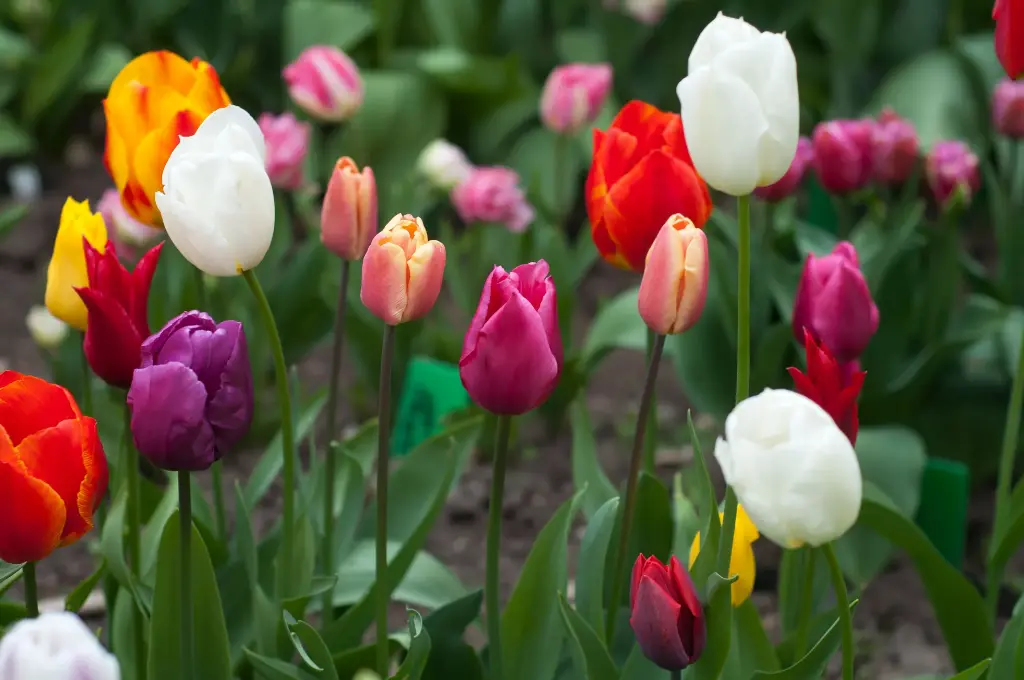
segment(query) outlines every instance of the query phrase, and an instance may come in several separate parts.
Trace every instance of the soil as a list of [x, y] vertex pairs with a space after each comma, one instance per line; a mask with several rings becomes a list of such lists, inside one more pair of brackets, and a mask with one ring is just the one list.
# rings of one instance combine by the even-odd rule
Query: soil
[[[7, 302], [0, 306], [0, 360], [12, 369], [46, 376], [46, 362], [26, 331], [24, 320], [29, 307], [42, 301], [46, 266], [63, 201], [69, 195], [96, 200], [109, 183], [94, 154], [43, 172], [50, 180], [27, 218], [0, 242], [0, 285]], [[898, 559], [866, 590], [856, 613], [859, 656], [857, 677], [888, 680], [932, 673], [951, 675], [952, 667], [925, 594], [914, 571], [904, 559]], [[506, 594], [510, 591], [537, 532], [572, 491], [568, 435], [536, 441], [536, 454], [519, 461], [508, 473], [501, 570]], [[478, 587], [483, 581], [483, 553], [489, 497], [490, 469], [479, 461], [466, 472], [429, 539], [428, 550], [449, 566], [464, 583]], [[627, 449], [618, 431], [624, 414], [636, 409], [644, 368], [641, 354], [622, 351], [611, 354], [591, 381], [587, 396], [602, 462], [615, 483], [625, 478]], [[93, 570], [89, 541], [61, 550], [40, 565], [39, 576], [42, 596], [62, 596]], [[582, 287], [584, 297], [577, 322], [584, 327], [599, 302], [634, 283], [632, 277], [598, 265]], [[658, 385], [660, 422], [671, 423], [685, 417], [686, 400], [670, 371], [663, 371]], [[225, 461], [227, 479], [247, 477], [255, 462], [255, 452], [236, 454]], [[669, 481], [673, 472], [689, 462], [686, 450], [667, 450], [659, 453], [659, 472]], [[980, 519], [972, 528], [973, 539], [986, 534], [991, 494], [983, 493], [972, 509]], [[758, 591], [754, 596], [772, 631], [778, 629], [774, 594]], [[321, 348], [303, 366], [305, 376], [327, 375], [327, 348]], [[777, 563], [778, 553], [765, 541], [758, 541], [759, 563], [765, 569]], [[257, 528], [277, 516], [280, 510], [272, 499], [254, 520]], [[583, 528], [579, 526], [570, 539], [573, 554], [578, 547]], [[978, 551], [982, 540], [971, 540]]]

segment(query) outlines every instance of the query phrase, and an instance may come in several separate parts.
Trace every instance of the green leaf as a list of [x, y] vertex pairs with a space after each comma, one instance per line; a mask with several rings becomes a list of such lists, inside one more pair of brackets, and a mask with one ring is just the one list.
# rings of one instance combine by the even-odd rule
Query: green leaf
[[82, 607], [95, 588], [99, 581], [106, 574], [106, 562], [101, 560], [96, 569], [84, 580], [80, 583], [69, 593], [65, 599], [65, 610], [71, 612], [77, 613]]
[[69, 29], [60, 32], [56, 43], [50, 46], [35, 63], [31, 69], [22, 103], [22, 120], [35, 121], [64, 92], [73, 92], [77, 89], [74, 79], [81, 65], [86, 62], [91, 45], [93, 32], [96, 22], [94, 18], [83, 18], [74, 23]]
[[178, 480], [176, 475], [169, 475], [163, 497], [151, 515], [143, 530], [141, 540], [141, 571], [145, 581], [155, 568], [160, 544], [166, 523], [178, 506]]
[[581, 349], [581, 356], [591, 371], [606, 353], [613, 349], [629, 349], [641, 351], [645, 350], [647, 339], [647, 328], [638, 312], [638, 299], [639, 287], [621, 293], [599, 309], [588, 330]]
[[666, 671], [660, 668], [646, 657], [638, 645], [634, 645], [633, 649], [622, 668], [620, 680], [665, 680], [666, 676]]
[[14, 228], [28, 213], [29, 207], [27, 204], [15, 203], [0, 212], [0, 239]]
[[235, 511], [234, 544], [236, 556], [243, 564], [250, 589], [259, 586], [259, 569], [256, 543], [249, 513], [249, 509], [245, 502], [244, 495], [238, 480], [235, 480], [235, 496], [236, 500]]
[[301, 672], [295, 667], [283, 661], [277, 659], [266, 657], [256, 653], [247, 648], [244, 651], [246, 657], [255, 670], [258, 672], [258, 676], [267, 680], [299, 680], [310, 677], [309, 675]]
[[437, 41], [440, 45], [459, 47], [471, 51], [479, 36], [480, 6], [473, 0], [424, 0], [423, 8], [427, 18], [427, 22]]
[[294, 365], [331, 333], [334, 323], [335, 308], [326, 301], [318, 286], [310, 284], [310, 273], [325, 270], [328, 262], [334, 256], [315, 239], [310, 239], [288, 260], [283, 272], [268, 288], [267, 297], [279, 329], [287, 365]]
[[1024, 479], [1020, 479], [1015, 486], [1011, 495], [1007, 513], [1008, 521], [997, 526], [993, 532], [992, 540], [989, 553], [989, 564], [992, 569], [1004, 573], [1009, 560], [1015, 555], [1021, 543], [1024, 539]]
[[[31, 134], [25, 130], [8, 115], [0, 114], [0, 158], [20, 157], [31, 153], [35, 147], [35, 142]], [[0, 229], [0, 235], [6, 230]]]
[[0, 561], [0, 597], [22, 577], [23, 564], [10, 564]]
[[185, 675], [181, 667], [181, 616], [190, 614], [193, 619], [192, 629], [194, 634], [194, 666], [191, 680], [224, 680], [232, 675], [229, 644], [224, 615], [212, 563], [200, 533], [192, 526], [190, 577], [192, 591], [193, 611], [189, 613], [182, 611], [181, 572], [181, 527], [177, 511], [166, 524], [159, 552], [150, 631], [150, 639], [160, 643], [151, 645], [148, 662], [148, 677], [152, 680], [181, 680]]
[[30, 40], [19, 32], [13, 31], [4, 27], [0, 27], [0, 69], [7, 71], [15, 71], [33, 54], [33, 47]]
[[[581, 544], [579, 559], [579, 565], [588, 565], [576, 573], [576, 606], [580, 616], [603, 638], [604, 634], [604, 608], [603, 604], [605, 575], [609, 544], [616, 527], [620, 500], [617, 496], [608, 499], [594, 514], [588, 525]], [[586, 502], [586, 491], [582, 503]]]
[[731, 328], [734, 320], [725, 319], [724, 314], [735, 315], [735, 307], [725, 304], [723, 288], [715, 276], [709, 279], [707, 302], [700, 320], [687, 332], [670, 337], [666, 344], [666, 354], [672, 359], [678, 378], [686, 389], [694, 408], [703, 413], [722, 418], [730, 412], [734, 404], [735, 364], [735, 346], [727, 329]]
[[303, 621], [287, 621], [288, 614], [286, 612], [286, 625], [294, 642], [298, 643], [296, 647], [306, 663], [310, 665], [316, 673], [317, 677], [326, 680], [339, 680], [332, 656], [326, 645], [318, 633], [307, 623]]
[[367, 36], [374, 28], [375, 22], [373, 14], [359, 3], [353, 1], [303, 0], [291, 0], [285, 4], [284, 27], [285, 62], [289, 62], [296, 58], [304, 49], [316, 45], [332, 45], [348, 52]]
[[[279, 430], [274, 438], [267, 447], [246, 483], [243, 496], [247, 507], [255, 507], [263, 497], [280, 474], [283, 463], [283, 437]], [[321, 392], [315, 399], [302, 410], [295, 425], [296, 444], [306, 438], [310, 432], [326, 402], [327, 396], [325, 392]]]
[[144, 680], [136, 675], [135, 633], [137, 628], [147, 626], [146, 622], [140, 619], [141, 615], [129, 591], [123, 588], [117, 588], [114, 598], [110, 636], [112, 647], [117, 650], [117, 655], [122, 671], [122, 680]]
[[[736, 677], [748, 677], [756, 670], [773, 671], [779, 670], [779, 661], [774, 648], [764, 629], [757, 607], [749, 597], [744, 603], [733, 609], [733, 628], [732, 635], [736, 643], [734, 652], [729, 655], [729, 661], [734, 660], [739, 671]], [[727, 673], [723, 677], [735, 677]]]
[[699, 512], [704, 518], [704, 528], [701, 533], [701, 543], [698, 556], [690, 570], [695, 582], [703, 583], [714, 573], [721, 530], [721, 522], [714, 487], [698, 435], [692, 419], [692, 412], [688, 410], [687, 416], [688, 426], [696, 460], [698, 464], [701, 496], [699, 500]]
[[424, 619], [424, 626], [431, 638], [431, 651], [422, 678], [426, 680], [450, 680], [455, 677], [461, 680], [484, 680], [483, 669], [475, 649], [465, 641], [464, 634], [467, 627], [479, 617], [483, 599], [483, 591], [479, 589], [434, 611]]
[[409, 634], [411, 641], [409, 650], [397, 673], [393, 676], [394, 680], [420, 680], [426, 667], [431, 649], [431, 639], [420, 614], [412, 609], [407, 609]]
[[576, 399], [570, 407], [570, 422], [572, 430], [572, 461], [573, 483], [576, 490], [585, 490], [581, 503], [581, 508], [585, 516], [589, 519], [611, 499], [618, 496], [618, 492], [603, 470], [597, 455], [597, 444], [585, 399]]
[[137, 606], [145, 610], [146, 604], [139, 594], [135, 578], [131, 574], [124, 555], [125, 516], [127, 501], [127, 485], [123, 484], [121, 488], [114, 498], [103, 526], [100, 542], [100, 552], [106, 563], [109, 571], [121, 587], [125, 588], [132, 594]]
[[[989, 669], [991, 661], [989, 660], [985, 660], [949, 679], [950, 680], [979, 680], [984, 676], [985, 672]], [[996, 676], [991, 676], [992, 680], [996, 680]]]
[[737, 574], [728, 580], [715, 572], [707, 579], [706, 598], [708, 603], [706, 610], [707, 631], [706, 646], [699, 660], [692, 666], [688, 676], [689, 680], [716, 680], [720, 677], [730, 651], [731, 644], [732, 624], [731, 583], [737, 579]]
[[[751, 680], [817, 680], [822, 677], [829, 661], [835, 654], [841, 643], [841, 627], [838, 618], [807, 654], [793, 665], [785, 669], [772, 672], [757, 671], [753, 675]], [[850, 605], [851, 614], [859, 601], [854, 600]]]
[[83, 92], [99, 94], [106, 94], [115, 77], [132, 58], [132, 53], [123, 45], [116, 43], [105, 43], [98, 47], [90, 62], [89, 68], [85, 74], [81, 85]]
[[605, 647], [602, 639], [580, 614], [571, 607], [560, 592], [558, 596], [560, 613], [567, 633], [573, 642], [572, 651], [577, 669], [586, 680], [618, 680], [619, 674], [617, 667]]
[[438, 47], [417, 53], [415, 60], [416, 67], [429, 76], [446, 89], [455, 93], [478, 94], [500, 94], [514, 88], [518, 73], [516, 61], [512, 58], [500, 58], [474, 55], [455, 47]]
[[1021, 599], [1015, 607], [1013, 615], [1001, 633], [991, 660], [991, 665], [988, 670], [988, 680], [1013, 680], [1024, 676], [1024, 603]]
[[282, 570], [282, 565], [278, 561], [276, 574], [280, 575], [283, 571], [291, 575], [292, 580], [288, 583], [278, 582], [278, 596], [283, 599], [299, 597], [308, 593], [316, 565], [316, 539], [308, 514], [303, 512], [295, 520], [295, 525], [292, 530], [294, 538], [291, 555], [278, 554], [278, 560], [288, 560], [289, 564], [287, 570]]
[[[449, 568], [427, 552], [420, 552], [413, 560], [392, 595], [395, 600], [430, 609], [443, 606], [464, 596], [467, 590]], [[334, 596], [335, 606], [343, 606], [358, 602], [365, 596], [375, 579], [375, 540], [363, 540], [356, 543], [346, 558], [337, 568], [338, 580]], [[402, 549], [402, 542], [388, 541], [389, 560], [393, 558]]]

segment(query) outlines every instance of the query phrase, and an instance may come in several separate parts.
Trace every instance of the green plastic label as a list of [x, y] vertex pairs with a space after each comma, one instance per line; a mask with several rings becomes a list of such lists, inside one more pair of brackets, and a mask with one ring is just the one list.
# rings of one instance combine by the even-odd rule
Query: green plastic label
[[938, 458], [929, 458], [922, 477], [920, 502], [916, 519], [918, 525], [944, 557], [957, 568], [962, 568], [965, 551], [970, 483], [968, 467], [961, 462]]
[[412, 357], [407, 368], [395, 425], [392, 432], [392, 456], [401, 456], [410, 452], [421, 442], [437, 433], [442, 429], [445, 416], [469, 406], [469, 397], [462, 384], [457, 366], [426, 357]]

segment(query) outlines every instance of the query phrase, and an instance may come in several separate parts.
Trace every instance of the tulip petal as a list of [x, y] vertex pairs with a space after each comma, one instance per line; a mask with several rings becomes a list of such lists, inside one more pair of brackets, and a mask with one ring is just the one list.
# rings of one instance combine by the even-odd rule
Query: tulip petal
[[166, 50], [159, 50], [145, 53], [136, 57], [122, 68], [111, 84], [110, 93], [115, 94], [131, 87], [137, 83], [156, 82], [168, 84], [173, 90], [182, 93], [188, 92], [195, 80], [195, 70], [188, 61], [173, 52]]
[[132, 302], [130, 313], [134, 324], [139, 330], [144, 339], [149, 336], [148, 305], [148, 300], [153, 278], [165, 242], [161, 241], [143, 255], [136, 264], [131, 276], [131, 286], [133, 291]]
[[667, 596], [664, 590], [651, 579], [650, 575], [645, 575], [639, 583], [630, 621], [638, 643], [645, 655], [658, 666], [667, 670], [679, 670], [689, 665], [689, 657], [680, 638], [676, 622], [680, 620], [681, 605]]
[[682, 242], [671, 223], [667, 222], [659, 231], [648, 253], [638, 296], [638, 309], [640, 315], [649, 328], [662, 335], [674, 332], [678, 302], [682, 296], [683, 274], [686, 257]]
[[24, 439], [41, 430], [53, 427], [63, 421], [77, 419], [80, 415], [72, 397], [66, 389], [36, 377], [22, 374], [12, 371], [6, 371], [0, 377], [0, 428], [5, 429], [14, 446], [18, 446]]
[[217, 459], [212, 428], [205, 418], [207, 394], [206, 388], [191, 369], [180, 363], [167, 363], [136, 370], [128, 396], [128, 403], [131, 409], [131, 427], [137, 449], [156, 465], [164, 469], [197, 471], [207, 469]]
[[225, 321], [218, 325], [217, 336], [221, 345], [230, 348], [230, 353], [219, 368], [220, 381], [207, 404], [207, 419], [213, 428], [218, 451], [222, 454], [238, 443], [248, 430], [253, 415], [254, 403], [252, 380], [246, 337], [241, 323], [234, 321]]
[[446, 249], [440, 241], [430, 241], [419, 247], [408, 261], [408, 303], [402, 318], [403, 322], [412, 321], [423, 317], [432, 309], [440, 292], [446, 261]]
[[119, 387], [126, 388], [130, 386], [133, 372], [141, 363], [141, 344], [143, 340], [138, 329], [134, 326], [128, 312], [119, 302], [103, 292], [89, 288], [78, 288], [78, 293], [89, 311], [89, 321], [83, 344], [83, 350], [94, 373], [109, 384]]
[[363, 259], [360, 298], [363, 304], [376, 316], [389, 325], [396, 325], [402, 321], [408, 304], [408, 285], [407, 262], [404, 250], [399, 245], [388, 242], [380, 242], [382, 232], [375, 237]]
[[[29, 476], [20, 463], [5, 458], [3, 450], [5, 444], [0, 440], [0, 517], [4, 518], [0, 530], [0, 559], [10, 563], [34, 562], [43, 559], [57, 547], [65, 521], [65, 506], [59, 495], [45, 483]], [[6, 446], [11, 447], [8, 440]]]

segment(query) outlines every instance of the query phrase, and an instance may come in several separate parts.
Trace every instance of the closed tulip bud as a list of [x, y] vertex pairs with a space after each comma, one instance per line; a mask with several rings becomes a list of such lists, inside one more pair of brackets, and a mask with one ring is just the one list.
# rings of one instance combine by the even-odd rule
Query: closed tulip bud
[[652, 26], [656, 24], [661, 20], [665, 13], [668, 0], [622, 0], [623, 4], [622, 8], [626, 14], [641, 23]]
[[52, 350], [60, 346], [68, 334], [68, 325], [50, 313], [45, 306], [35, 305], [30, 309], [26, 319], [26, 325], [34, 341], [42, 348]]
[[646, 557], [641, 554], [634, 565], [631, 578], [630, 604], [631, 610], [630, 622], [638, 644], [646, 657], [663, 669], [672, 671], [684, 669], [698, 660], [704, 648], [706, 640], [706, 629], [704, 613], [689, 573], [684, 570], [676, 557], [672, 556], [667, 567], [654, 556]]
[[326, 45], [308, 47], [291, 63], [284, 68], [283, 75], [291, 99], [310, 116], [326, 122], [343, 122], [352, 117], [361, 107], [364, 96], [364, 85], [358, 68], [351, 58], [338, 48]]
[[994, 89], [991, 104], [993, 125], [997, 132], [1012, 139], [1019, 139], [1024, 138], [1024, 82], [1009, 80], [1001, 80]]
[[0, 640], [0, 677], [4, 680], [120, 680], [120, 671], [117, 659], [103, 648], [97, 637], [76, 614], [69, 612], [49, 612], [35, 618], [21, 620], [11, 627]]
[[879, 327], [879, 312], [859, 266], [856, 249], [850, 242], [841, 242], [826, 256], [808, 255], [796, 291], [792, 321], [794, 337], [803, 343], [805, 327], [818, 340], [826, 345], [841, 363], [857, 360]]
[[435, 139], [422, 150], [417, 163], [417, 170], [436, 188], [446, 191], [450, 191], [467, 179], [474, 168], [460, 148], [443, 139]]
[[785, 34], [763, 33], [744, 21], [719, 13], [697, 38], [689, 57], [687, 75], [677, 86], [687, 145], [695, 167], [707, 183], [714, 188], [735, 196], [749, 195], [756, 187], [774, 184], [786, 174], [796, 153], [799, 135], [799, 106], [796, 60]]
[[200, 270], [213, 276], [233, 276], [256, 267], [267, 253], [273, 236], [275, 213], [273, 188], [264, 166], [266, 151], [262, 132], [254, 119], [240, 107], [230, 106], [212, 113], [191, 137], [183, 137], [172, 153], [163, 171], [163, 192], [157, 192], [156, 197], [168, 236], [184, 257]]
[[254, 394], [246, 340], [242, 324], [236, 321], [225, 321], [217, 324], [206, 313], [191, 311], [177, 316], [143, 343], [141, 366], [135, 371], [127, 399], [131, 414], [131, 429], [137, 450], [158, 468], [177, 471], [199, 471], [207, 469], [245, 436], [252, 421]]
[[762, 393], [738, 403], [726, 420], [724, 437], [717, 439], [715, 454], [724, 476], [753, 522], [764, 536], [784, 548], [797, 548], [804, 545], [819, 546], [839, 538], [853, 526], [859, 514], [862, 496], [862, 479], [857, 456], [849, 440], [827, 412], [809, 398], [792, 391], [767, 389]]
[[755, 189], [753, 194], [762, 200], [773, 203], [778, 202], [794, 194], [799, 188], [814, 157], [813, 146], [809, 138], [805, 137], [799, 137], [797, 150], [789, 168], [782, 178], [773, 184]]
[[873, 146], [874, 129], [875, 123], [869, 120], [834, 120], [818, 124], [815, 128], [812, 137], [814, 156], [813, 165], [819, 182], [828, 191], [835, 194], [844, 194], [863, 189], [870, 181], [874, 171]]
[[345, 260], [360, 260], [365, 253], [378, 223], [378, 208], [377, 191], [374, 174], [371, 168], [366, 167], [361, 171], [351, 158], [342, 157], [337, 162], [330, 178], [322, 206], [321, 219], [321, 241], [332, 252]]
[[509, 273], [498, 265], [493, 269], [484, 286], [477, 310], [466, 334], [459, 366], [461, 380], [473, 401], [490, 412], [502, 415], [517, 415], [528, 412], [542, 404], [555, 388], [562, 369], [563, 349], [558, 321], [555, 285], [550, 276], [548, 262], [540, 261], [518, 266]]
[[310, 127], [308, 123], [300, 122], [292, 113], [286, 113], [276, 116], [270, 113], [262, 113], [257, 122], [264, 138], [266, 147], [266, 157], [265, 161], [266, 171], [273, 186], [288, 190], [296, 190], [302, 186], [304, 179], [304, 165], [308, 150]]
[[392, 326], [421, 318], [433, 308], [441, 288], [446, 260], [445, 246], [438, 241], [430, 240], [421, 218], [398, 214], [373, 238], [363, 259], [360, 298], [369, 311], [387, 324]]
[[525, 195], [519, 186], [519, 176], [513, 169], [502, 167], [478, 167], [473, 169], [467, 178], [451, 191], [451, 200], [462, 221], [467, 224], [478, 222], [500, 223], [513, 232], [520, 233], [525, 230], [534, 219], [534, 209], [527, 201]]
[[970, 203], [975, 193], [980, 189], [981, 181], [978, 158], [966, 144], [957, 140], [937, 142], [925, 158], [925, 172], [928, 184], [935, 200], [943, 210], [947, 210], [958, 204], [966, 206]]
[[882, 184], [889, 185], [901, 184], [908, 180], [918, 162], [919, 154], [919, 145], [916, 130], [911, 122], [902, 118], [890, 109], [886, 109], [881, 114], [872, 129], [872, 152], [874, 168], [874, 179]]
[[994, 39], [995, 51], [1000, 62], [1009, 78], [1015, 79], [1024, 74], [1024, 43], [1021, 39], [1021, 34], [1024, 29], [1024, 7], [1019, 0], [996, 0], [993, 8], [992, 17], [996, 23]]
[[707, 238], [703, 231], [695, 227], [689, 219], [677, 214], [668, 219], [649, 250], [639, 291], [638, 306], [640, 315], [651, 330], [660, 335], [680, 333], [690, 328], [699, 320], [706, 301], [709, 271]]
[[540, 102], [541, 118], [548, 129], [561, 134], [574, 134], [594, 121], [602, 108], [612, 85], [612, 68], [608, 63], [596, 64], [573, 63], [556, 67], [548, 76], [543, 89]]
[[[750, 519], [742, 505], [737, 510], [732, 552], [730, 557], [729, 574], [738, 576], [731, 586], [731, 601], [734, 608], [744, 603], [753, 592], [756, 574], [756, 566], [753, 545], [760, 536], [756, 527]], [[691, 545], [689, 560], [689, 565], [691, 569], [700, 553], [701, 535], [698, 531]], [[719, 513], [720, 521], [724, 520], [724, 513]]]
[[84, 304], [77, 294], [75, 288], [88, 285], [88, 276], [83, 242], [88, 241], [94, 248], [105, 248], [107, 241], [107, 232], [102, 215], [91, 213], [88, 201], [78, 202], [69, 197], [63, 207], [52, 256], [47, 271], [45, 305], [53, 315], [79, 331], [85, 331], [87, 322], [87, 311]]
[[787, 369], [794, 382], [796, 391], [809, 398], [823, 408], [833, 419], [852, 444], [856, 443], [859, 424], [858, 419], [858, 400], [866, 374], [857, 367], [856, 362], [841, 365], [832, 355], [824, 344], [816, 343], [811, 332], [805, 328], [805, 345], [807, 369], [806, 374], [793, 366]]

